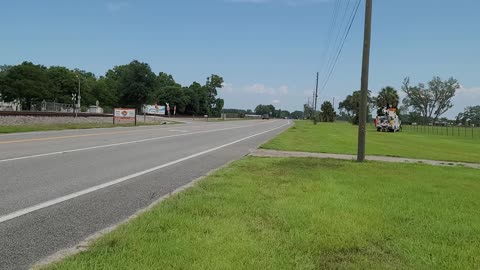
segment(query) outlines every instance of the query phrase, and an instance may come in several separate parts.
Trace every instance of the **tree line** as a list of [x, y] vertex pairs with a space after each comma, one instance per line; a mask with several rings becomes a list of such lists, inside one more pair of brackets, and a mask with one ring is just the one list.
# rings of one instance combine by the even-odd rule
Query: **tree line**
[[315, 124], [318, 122], [334, 122], [337, 118], [337, 114], [331, 102], [327, 101], [324, 101], [320, 107], [320, 111], [315, 111], [315, 110], [311, 104], [304, 104], [304, 119], [308, 119], [313, 120]]
[[241, 109], [223, 109], [223, 113], [235, 115], [235, 117], [243, 118], [247, 115], [268, 115], [273, 118], [286, 118], [284, 117], [295, 119], [303, 119], [304, 112], [298, 111], [291, 112], [287, 110], [276, 109], [274, 105], [270, 104], [269, 105], [259, 104], [254, 110], [248, 109], [247, 110]]
[[98, 77], [93, 73], [77, 69], [70, 69], [60, 66], [47, 67], [29, 62], [24, 62], [18, 65], [8, 66], [0, 66], [0, 99], [6, 102], [16, 101], [21, 103], [23, 108], [29, 108], [33, 102], [41, 100], [54, 101], [60, 103], [73, 103], [72, 94], [78, 93], [79, 82], [81, 93], [81, 102], [83, 106], [94, 105], [98, 99], [101, 106], [108, 110], [115, 107], [128, 107], [141, 109], [144, 104], [152, 104], [156, 103], [160, 105], [170, 104], [172, 110], [175, 105], [178, 114], [189, 114], [219, 116], [224, 106], [224, 100], [217, 97], [218, 91], [224, 83], [223, 78], [217, 75], [210, 75], [203, 84], [195, 82], [188, 86], [183, 86], [175, 81], [172, 75], [161, 72], [156, 75], [148, 64], [134, 60], [128, 64], [116, 66], [108, 71], [102, 76]]
[[[405, 95], [404, 99], [400, 101], [399, 91], [390, 86], [383, 88], [377, 96], [372, 96], [370, 91], [368, 91], [368, 119], [371, 118], [370, 111], [377, 108], [377, 115], [382, 115], [385, 108], [396, 108], [399, 115], [403, 123], [413, 123], [413, 122], [425, 124], [430, 123], [445, 122], [448, 120], [442, 116], [453, 107], [452, 100], [460, 86], [459, 82], [453, 78], [443, 80], [439, 77], [435, 77], [426, 84], [420, 83], [412, 86], [408, 77], [404, 81], [401, 89]], [[358, 124], [360, 107], [360, 91], [354, 91], [352, 94], [347, 96], [339, 105], [340, 114], [338, 118], [349, 121], [354, 124]], [[468, 124], [467, 122], [474, 124], [478, 121], [480, 122], [480, 106], [472, 106], [466, 108], [464, 113], [461, 113], [457, 116], [456, 123]]]

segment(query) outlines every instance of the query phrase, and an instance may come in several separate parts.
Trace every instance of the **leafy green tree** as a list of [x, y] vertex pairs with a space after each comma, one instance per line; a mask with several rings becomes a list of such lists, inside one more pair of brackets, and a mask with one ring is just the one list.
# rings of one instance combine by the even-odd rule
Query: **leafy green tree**
[[320, 121], [323, 122], [333, 122], [335, 121], [336, 113], [331, 102], [327, 101], [325, 101], [321, 106], [321, 111], [319, 115], [320, 117]]
[[[97, 99], [100, 103], [99, 95], [95, 92], [98, 82], [98, 80], [94, 73], [78, 70], [76, 70], [81, 82], [81, 87], [82, 105], [84, 111], [91, 105], [95, 105]], [[101, 103], [104, 105], [109, 105], [106, 103]]]
[[409, 125], [407, 124], [417, 123], [421, 123], [423, 122], [423, 118], [421, 114], [418, 112], [414, 111], [410, 111], [408, 107], [404, 105], [400, 107], [397, 113], [399, 116], [402, 122], [402, 124]]
[[160, 72], [157, 77], [156, 79], [157, 81], [157, 87], [161, 88], [170, 86], [174, 86], [181, 87], [181, 85], [177, 83], [174, 79], [172, 75], [162, 72]]
[[175, 106], [177, 107], [177, 113], [181, 114], [185, 113], [186, 107], [189, 102], [189, 98], [186, 94], [184, 88], [174, 80], [173, 76], [162, 72], [160, 72], [156, 79], [156, 88], [154, 92], [149, 99], [150, 103], [156, 103], [162, 105], [166, 105], [167, 102], [170, 106], [171, 112], [168, 113], [172, 114]]
[[410, 86], [410, 80], [407, 76], [404, 81], [402, 89], [406, 94], [408, 96], [402, 101], [405, 105], [412, 108], [423, 116], [425, 124], [429, 119], [433, 119], [434, 122], [442, 115], [454, 106], [453, 105], [452, 100], [456, 92], [461, 87], [458, 81], [452, 77], [445, 81], [444, 81], [439, 77], [434, 77], [427, 85], [421, 83], [416, 86]]
[[480, 105], [476, 105], [478, 106], [472, 106], [466, 107], [463, 113], [458, 114], [457, 119], [456, 117], [456, 122], [464, 125], [471, 124], [475, 124], [476, 126], [480, 126]]
[[111, 70], [107, 72], [106, 77], [116, 82], [116, 86], [119, 97], [119, 106], [141, 108], [144, 103], [145, 105], [154, 92], [157, 86], [157, 78], [147, 63], [143, 63], [135, 60], [128, 64], [115, 67]]
[[263, 115], [267, 114], [273, 116], [275, 115], [275, 107], [272, 105], [267, 105], [259, 104], [255, 109], [255, 114], [259, 115]]
[[311, 106], [308, 104], [304, 104], [304, 118], [308, 119], [312, 119], [313, 118], [313, 114], [314, 114], [312, 106]]
[[76, 74], [71, 70], [64, 67], [57, 66], [49, 67], [47, 73], [50, 86], [48, 91], [44, 97], [44, 99], [51, 100], [62, 103], [72, 103], [71, 97], [72, 93], [78, 93], [78, 86]]
[[304, 115], [305, 114], [301, 111], [295, 111], [291, 113], [290, 116], [293, 119], [303, 119]]
[[242, 109], [223, 109], [222, 113], [224, 113], [228, 115], [234, 115], [232, 116], [227, 116], [227, 118], [230, 117], [237, 117], [244, 118], [247, 111]]
[[163, 87], [156, 97], [156, 102], [163, 105], [169, 103], [171, 111], [170, 114], [173, 114], [173, 110], [175, 105], [177, 108], [177, 113], [182, 114], [185, 112], [189, 98], [185, 95], [184, 88], [176, 85], [169, 86]]
[[185, 113], [190, 114], [204, 115], [208, 113], [206, 106], [202, 106], [206, 103], [201, 103], [202, 97], [202, 96], [205, 92], [204, 89], [200, 83], [194, 82], [189, 87], [184, 90], [185, 94], [188, 98], [189, 101], [186, 107]]
[[0, 68], [0, 100], [3, 100], [2, 95], [5, 95], [6, 87], [7, 86], [6, 83], [5, 79], [7, 74], [7, 72], [10, 67], [10, 66], [5, 65], [1, 65]]
[[[348, 95], [345, 100], [339, 103], [339, 110], [346, 112], [349, 117], [352, 124], [358, 125], [359, 121], [360, 103], [361, 93], [360, 89], [359, 91], [355, 91], [352, 95]], [[370, 109], [371, 108], [373, 104], [373, 100], [371, 97], [371, 91], [368, 91], [367, 102], [367, 113], [369, 113]]]
[[282, 118], [288, 117], [290, 116], [290, 112], [286, 110], [283, 110], [279, 109], [274, 111], [273, 115], [275, 118], [279, 118], [284, 119]]
[[0, 76], [9, 70], [11, 67], [10, 65], [0, 65]]
[[223, 110], [224, 104], [224, 100], [219, 98], [218, 98], [215, 99], [215, 104], [213, 112], [214, 112], [213, 114], [214, 116], [218, 116], [220, 115], [222, 110]]
[[217, 89], [219, 89], [223, 87], [224, 79], [221, 77], [217, 75], [213, 74], [209, 77], [208, 76], [205, 86], [206, 93], [206, 97], [204, 97], [205, 106], [207, 107], [207, 111], [209, 115], [215, 116], [219, 116], [223, 108], [224, 102], [223, 100], [217, 98], [218, 93]]
[[349, 116], [346, 112], [342, 111], [340, 111], [338, 115], [336, 117], [336, 121], [351, 121], [351, 116]]
[[22, 64], [10, 67], [2, 79], [3, 88], [2, 86], [2, 99], [8, 102], [11, 101], [16, 100], [21, 102], [24, 108], [28, 107], [27, 104], [34, 100], [44, 99], [47, 95], [50, 88], [48, 77], [47, 68], [40, 65], [35, 65], [30, 62], [23, 62]]
[[291, 114], [290, 111], [286, 110], [282, 110], [281, 114], [281, 118], [289, 118]]
[[108, 111], [114, 107], [118, 105], [119, 101], [118, 89], [117, 88], [117, 83], [111, 79], [104, 77], [100, 77], [95, 84], [92, 90], [92, 96], [96, 98], [99, 102], [101, 107], [102, 107]]
[[184, 87], [175, 81], [172, 75], [161, 72], [156, 76], [148, 64], [134, 60], [129, 64], [117, 66], [107, 71], [105, 75], [98, 78], [92, 73], [77, 69], [73, 70], [59, 66], [46, 67], [28, 62], [13, 66], [0, 66], [0, 99], [7, 101], [20, 100], [25, 109], [29, 103], [43, 100], [64, 103], [72, 103], [71, 97], [72, 93], [78, 93], [78, 85], [79, 79], [81, 86], [81, 102], [83, 110], [99, 101], [100, 105], [109, 111], [114, 107], [130, 107], [141, 108], [143, 104], [157, 102], [161, 104], [170, 103], [172, 111], [175, 105], [179, 114], [207, 114], [218, 117], [224, 106], [224, 100], [217, 97], [218, 91], [223, 86], [223, 78], [217, 75], [211, 75], [203, 86], [195, 82], [188, 87]]

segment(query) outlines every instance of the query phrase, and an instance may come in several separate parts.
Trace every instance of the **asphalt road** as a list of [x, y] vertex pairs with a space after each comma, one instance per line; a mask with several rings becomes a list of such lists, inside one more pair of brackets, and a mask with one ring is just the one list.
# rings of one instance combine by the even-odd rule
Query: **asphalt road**
[[48, 132], [0, 135], [0, 269], [25, 269], [61, 250], [73, 247], [89, 236], [126, 219], [139, 210], [145, 208], [162, 196], [167, 194], [216, 168], [245, 155], [251, 150], [289, 127], [290, 122], [286, 120], [213, 122], [194, 122], [177, 125]]

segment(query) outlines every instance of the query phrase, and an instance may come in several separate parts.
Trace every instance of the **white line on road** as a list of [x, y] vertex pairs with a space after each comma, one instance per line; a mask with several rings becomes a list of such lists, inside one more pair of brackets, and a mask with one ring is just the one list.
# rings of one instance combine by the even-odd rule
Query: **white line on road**
[[184, 130], [174, 129], [170, 129], [172, 130], [169, 130], [169, 132], [178, 132], [185, 133], [189, 131]]
[[117, 146], [132, 144], [151, 141], [181, 136], [191, 135], [195, 134], [208, 133], [212, 132], [230, 130], [254, 126], [256, 125], [248, 125], [244, 126], [241, 126], [226, 128], [211, 130], [202, 131], [187, 133], [171, 135], [157, 137], [146, 139], [118, 143], [103, 145], [89, 147], [76, 149], [66, 150], [60, 151], [41, 154], [12, 158], [0, 160], [0, 163], [2, 163], [27, 159], [43, 157], [62, 154], [69, 153], [98, 149]]
[[290, 121], [288, 123], [275, 128], [271, 129], [245, 137], [223, 145], [216, 147], [172, 161], [143, 171], [139, 172], [114, 180], [92, 187], [42, 203], [5, 215], [0, 217], [0, 223], [8, 221], [22, 216], [54, 205], [91, 193], [129, 180], [164, 168], [211, 152], [224, 148], [229, 146], [249, 139], [284, 127], [290, 124]]

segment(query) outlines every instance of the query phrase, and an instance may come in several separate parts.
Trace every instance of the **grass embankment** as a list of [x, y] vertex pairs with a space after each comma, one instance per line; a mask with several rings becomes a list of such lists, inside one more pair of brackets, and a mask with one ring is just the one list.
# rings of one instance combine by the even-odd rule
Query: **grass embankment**
[[[425, 159], [480, 163], [480, 141], [475, 139], [460, 137], [449, 137], [432, 134], [412, 133], [401, 132], [395, 133], [387, 133], [377, 132], [371, 124], [367, 131], [366, 151], [367, 155], [393, 156], [400, 157]], [[348, 154], [356, 154], [357, 146], [358, 126], [353, 126], [347, 123], [321, 123], [314, 125], [309, 121], [296, 121], [295, 126], [261, 147], [263, 148], [280, 150]]]
[[[125, 127], [131, 127], [135, 125], [129, 123], [125, 124], [118, 124], [114, 125], [111, 123], [69, 123], [67, 124], [49, 124], [29, 125], [7, 126], [0, 126], [0, 134], [11, 133], [29, 132], [40, 131], [54, 131], [72, 129], [85, 129], [102, 128]], [[166, 121], [158, 122], [149, 122], [145, 123], [141, 122], [137, 122], [137, 126], [159, 125]]]
[[435, 167], [417, 164], [359, 163], [344, 161], [298, 158], [255, 158], [251, 157], [237, 162], [207, 178], [196, 186], [167, 200], [153, 209], [95, 242], [90, 249], [47, 269], [478, 269], [480, 265], [480, 221], [479, 208], [480, 180], [476, 169]]

